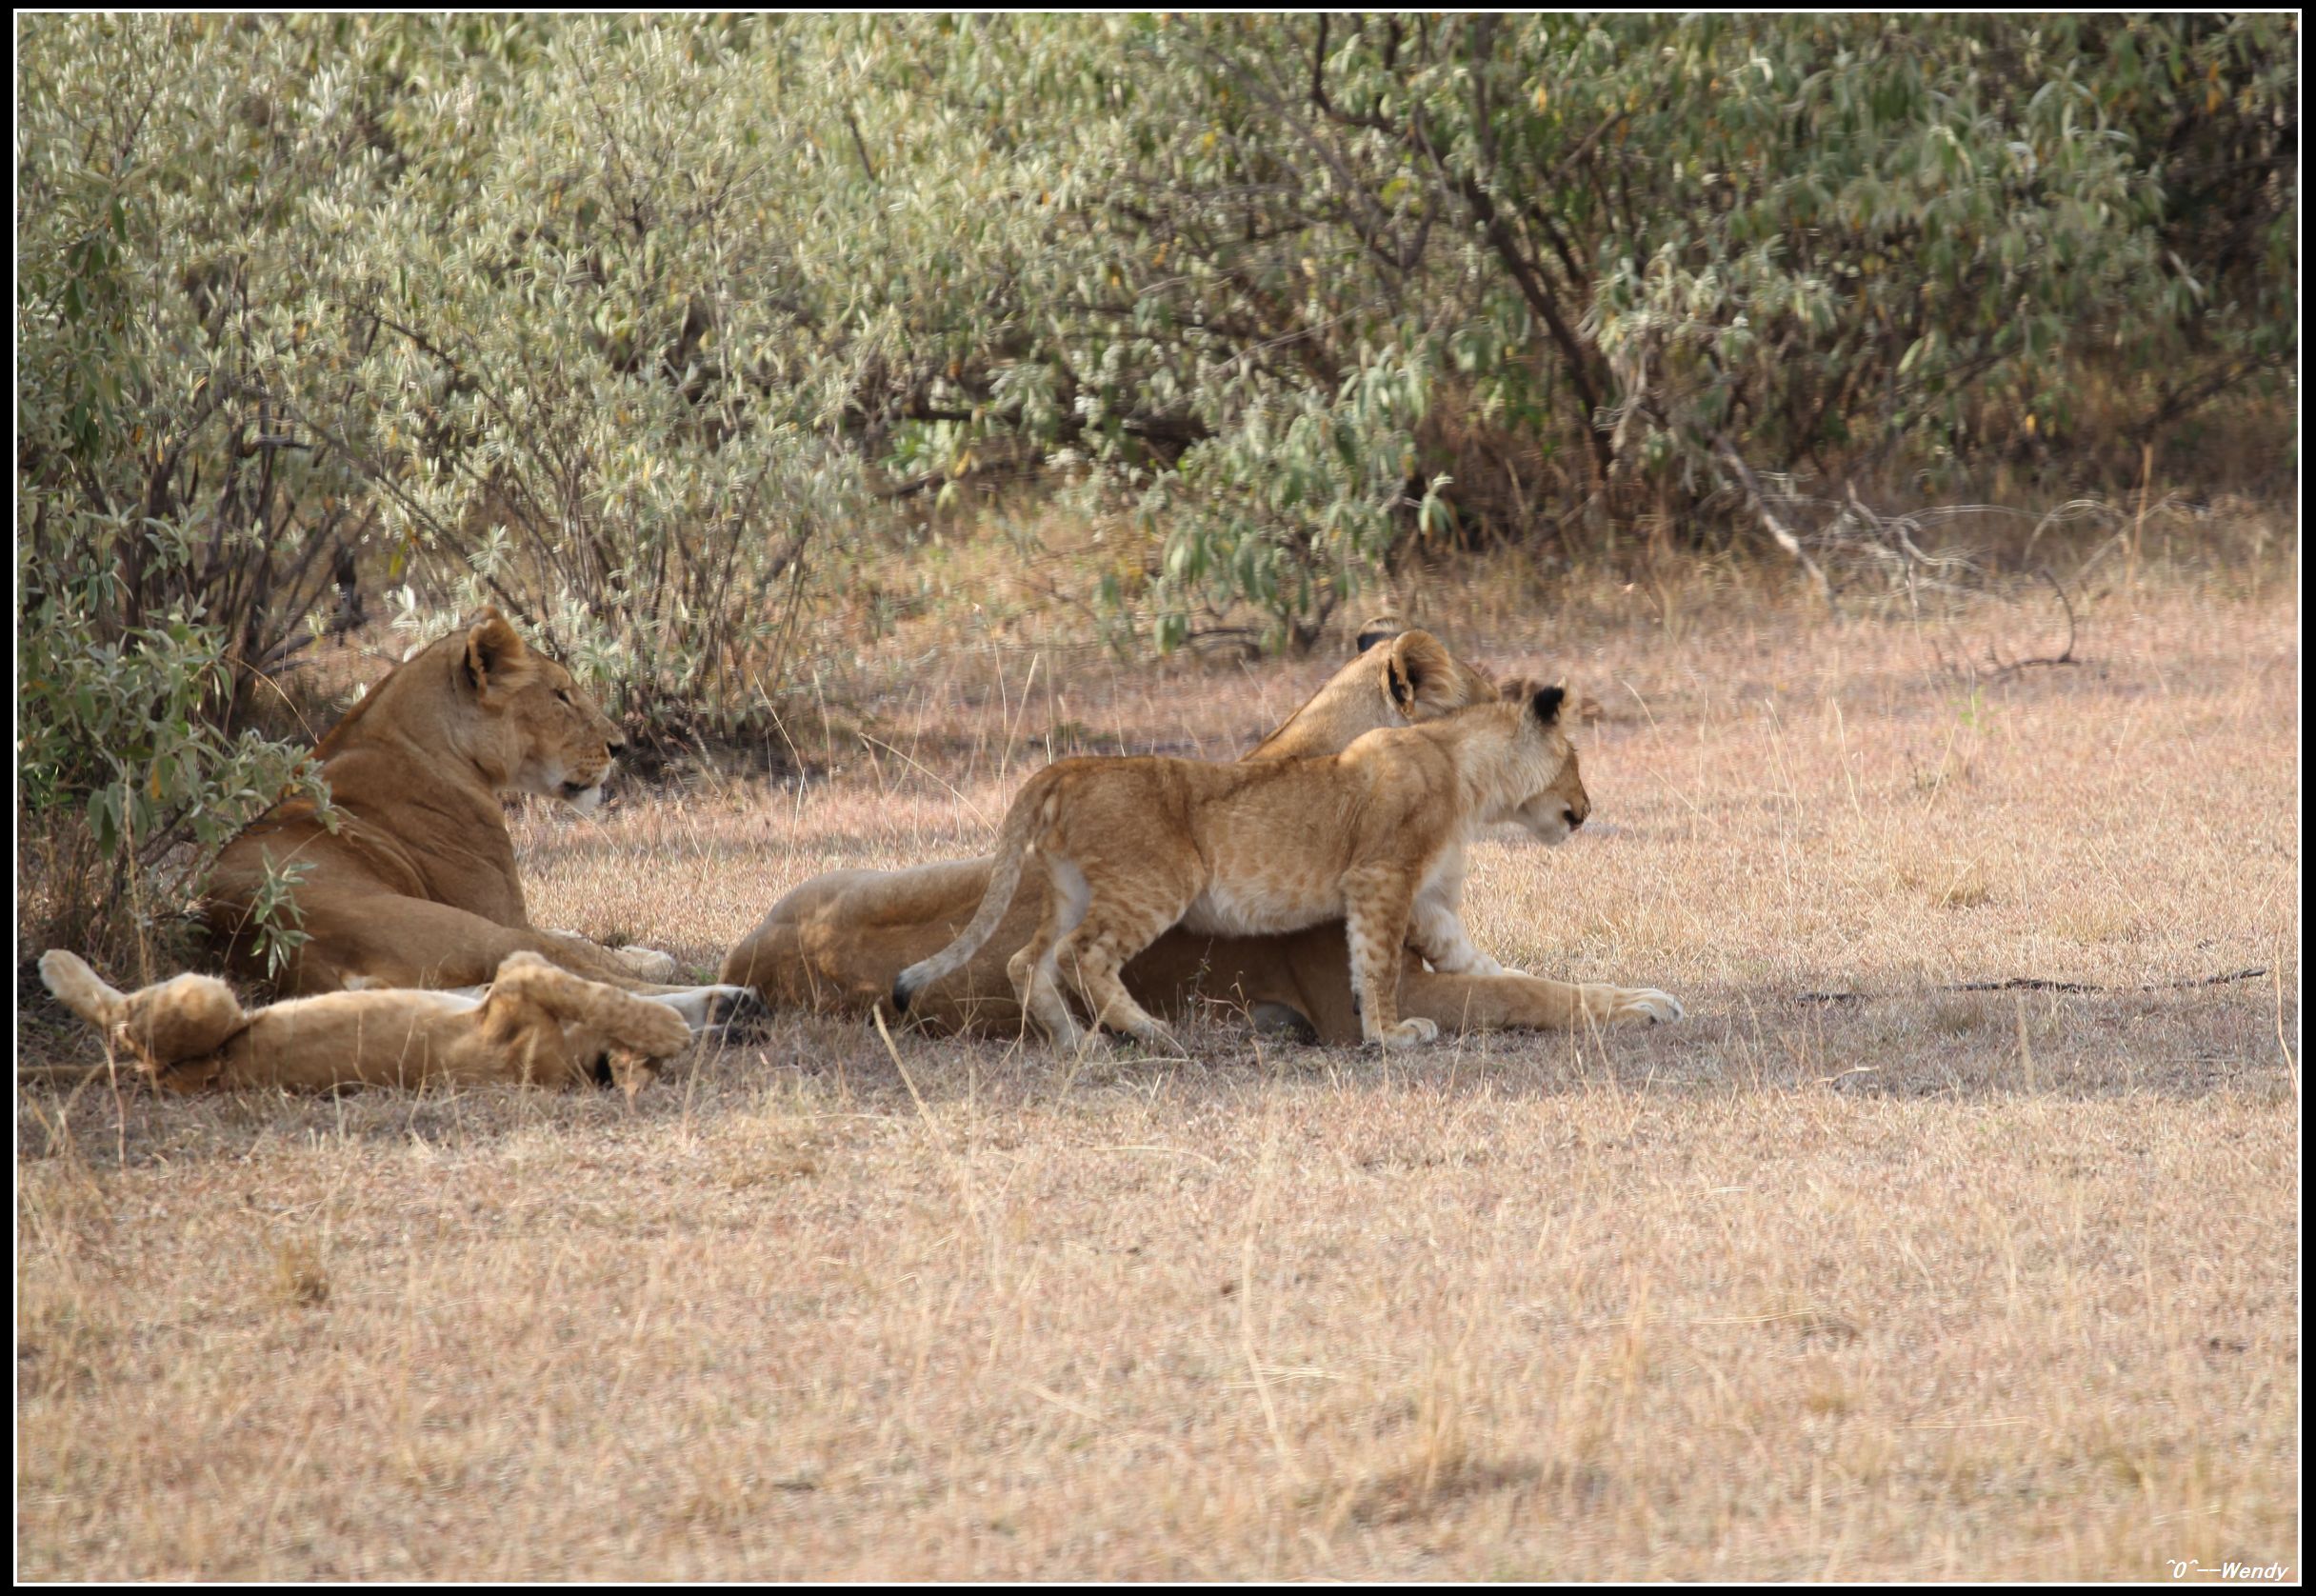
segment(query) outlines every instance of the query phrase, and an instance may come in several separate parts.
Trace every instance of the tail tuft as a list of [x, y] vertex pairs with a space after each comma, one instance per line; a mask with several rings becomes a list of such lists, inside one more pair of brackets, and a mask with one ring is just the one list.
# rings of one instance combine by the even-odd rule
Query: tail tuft
[[911, 967], [896, 977], [892, 989], [891, 998], [896, 1015], [906, 1013], [918, 985], [911, 982], [910, 976], [915, 967]]

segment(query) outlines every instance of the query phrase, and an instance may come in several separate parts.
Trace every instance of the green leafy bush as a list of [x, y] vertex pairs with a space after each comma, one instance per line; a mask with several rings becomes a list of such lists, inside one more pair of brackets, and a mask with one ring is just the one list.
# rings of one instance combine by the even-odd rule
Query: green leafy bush
[[2294, 16], [1187, 15], [1090, 16], [28, 16], [18, 33], [19, 633], [44, 668], [20, 707], [32, 804], [85, 814], [111, 852], [225, 823], [288, 766], [247, 736], [276, 675], [385, 586], [422, 634], [489, 598], [563, 653], [633, 726], [686, 738], [746, 730], [796, 668], [796, 613], [860, 566], [867, 538], [979, 478], [1033, 471], [1145, 531], [1110, 589], [1166, 645], [1241, 608], [1272, 644], [1301, 642], [1415, 536], [1475, 529], [1525, 545], [1647, 515], [1693, 538], [1738, 518], [1754, 469], [1960, 493], [2014, 466], [2103, 482], [2211, 469], [2206, 413], [2282, 412], [2296, 348], [2297, 20]]

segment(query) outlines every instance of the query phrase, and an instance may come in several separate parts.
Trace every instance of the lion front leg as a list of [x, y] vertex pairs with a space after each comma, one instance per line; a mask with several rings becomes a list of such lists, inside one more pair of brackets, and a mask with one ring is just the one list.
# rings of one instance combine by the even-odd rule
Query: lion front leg
[[691, 1032], [684, 1018], [669, 1006], [571, 974], [534, 955], [517, 954], [503, 963], [492, 988], [493, 996], [503, 994], [539, 1005], [568, 1027], [583, 1027], [620, 1047], [652, 1057], [672, 1056], [689, 1045]]
[[1607, 984], [1574, 984], [1515, 973], [1488, 976], [1425, 971], [1411, 966], [1404, 973], [1398, 995], [1405, 1012], [1428, 1018], [1444, 1028], [1457, 1030], [1541, 1029], [1561, 1030], [1636, 1021], [1669, 1022], [1684, 1018], [1684, 1007], [1671, 995], [1655, 988], [1628, 988]]
[[1398, 1003], [1412, 901], [1405, 883], [1391, 874], [1346, 881], [1346, 921], [1354, 993], [1359, 1003], [1363, 1041], [1393, 1049], [1419, 1047], [1437, 1039], [1438, 1025], [1422, 1016], [1399, 1017]]
[[1526, 973], [1509, 968], [1476, 948], [1453, 905], [1427, 898], [1418, 900], [1409, 925], [1409, 941], [1414, 949], [1438, 971], [1454, 974], [1491, 976]]
[[573, 945], [587, 952], [608, 955], [638, 980], [650, 983], [669, 983], [677, 973], [679, 966], [673, 955], [662, 950], [639, 945], [613, 947], [600, 943], [575, 930], [558, 928], [541, 932], [568, 948]]

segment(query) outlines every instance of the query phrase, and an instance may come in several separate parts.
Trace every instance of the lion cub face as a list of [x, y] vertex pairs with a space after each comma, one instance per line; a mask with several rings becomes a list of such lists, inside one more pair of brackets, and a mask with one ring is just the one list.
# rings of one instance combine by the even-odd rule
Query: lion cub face
[[1587, 817], [1590, 806], [1579, 773], [1578, 754], [1563, 736], [1556, 738], [1567, 755], [1553, 783], [1519, 806], [1514, 822], [1549, 847], [1564, 842]]
[[511, 626], [495, 610], [488, 610], [469, 634], [465, 666], [478, 707], [495, 725], [509, 788], [562, 799], [584, 812], [597, 807], [615, 754], [625, 748], [625, 737], [561, 665], [529, 648]]
[[1527, 799], [1508, 819], [1549, 847], [1563, 843], [1589, 815], [1589, 801], [1581, 778], [1578, 754], [1566, 733], [1562, 688], [1549, 688], [1529, 678], [1513, 678], [1502, 683], [1501, 691], [1506, 701], [1533, 703], [1548, 690], [1554, 708], [1546, 727], [1547, 744], [1560, 764], [1553, 779]]

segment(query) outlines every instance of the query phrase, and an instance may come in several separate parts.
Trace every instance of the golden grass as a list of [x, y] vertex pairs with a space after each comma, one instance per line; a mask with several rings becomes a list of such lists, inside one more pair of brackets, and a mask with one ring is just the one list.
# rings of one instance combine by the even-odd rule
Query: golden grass
[[[2072, 668], [1968, 675], [2002, 609], [1933, 627], [1691, 604], [1670, 642], [1658, 608], [1517, 629], [1478, 607], [1455, 639], [1501, 668], [1567, 674], [1607, 708], [1584, 744], [1595, 821], [1563, 850], [1486, 845], [1468, 891], [1475, 940], [1543, 973], [1666, 987], [1690, 1006], [1685, 1025], [1595, 1035], [1472, 1037], [1406, 1057], [1274, 1046], [1227, 1024], [1190, 1027], [1197, 1061], [1060, 1063], [1019, 1046], [899, 1038], [899, 1063], [858, 1023], [787, 1018], [764, 1045], [685, 1061], [639, 1098], [515, 1092], [190, 1101], [18, 1091], [18, 1569], [31, 1578], [1202, 1577], [2168, 1578], [2166, 1559], [2289, 1561], [2299, 1539], [2297, 614], [2289, 598], [2129, 589], [2093, 605]], [[784, 888], [823, 868], [976, 850], [1025, 770], [1072, 742], [1238, 752], [1332, 662], [1223, 671], [1049, 670], [1007, 653], [944, 657], [860, 712], [868, 736], [802, 788], [720, 783], [616, 807], [601, 824], [527, 812], [516, 828], [538, 920], [653, 942], [706, 968]], [[2126, 988], [2258, 967], [2263, 980], [2157, 991], [1940, 990], [2015, 975]]]

